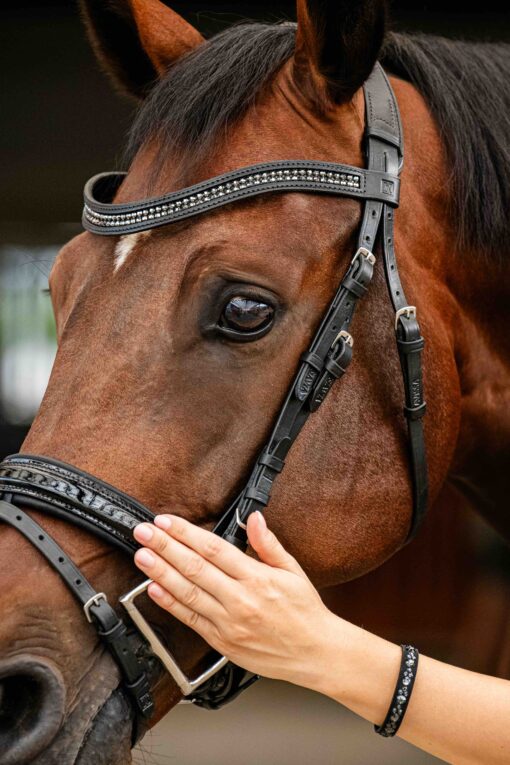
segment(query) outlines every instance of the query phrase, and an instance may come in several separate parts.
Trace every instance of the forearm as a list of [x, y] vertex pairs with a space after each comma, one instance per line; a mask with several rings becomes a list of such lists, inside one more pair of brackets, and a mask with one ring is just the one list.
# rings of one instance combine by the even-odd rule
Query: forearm
[[[414, 689], [407, 712], [398, 734], [407, 741], [454, 765], [507, 765], [510, 760], [510, 685], [508, 681], [482, 675], [439, 662], [421, 655]], [[374, 724], [382, 723], [391, 700], [399, 670], [401, 651], [400, 647], [367, 632], [337, 617], [333, 617], [324, 633], [323, 645], [313, 667], [308, 672], [310, 680], [307, 684], [314, 689], [331, 697]]]
[[[148, 546], [136, 553], [135, 560], [143, 572], [154, 580], [148, 595], [174, 616], [195, 629], [210, 645], [233, 661], [257, 674], [287, 680], [313, 689], [331, 697], [374, 724], [380, 725], [385, 717], [393, 695], [401, 661], [401, 648], [335, 616], [326, 609], [317, 592], [297, 562], [283, 548], [266, 526], [262, 515], [256, 511], [248, 519], [248, 538], [260, 561], [245, 555], [228, 543], [176, 516], [157, 516], [154, 526], [142, 523], [135, 531], [136, 540]], [[421, 656], [413, 692], [398, 734], [413, 744], [454, 765], [507, 765], [510, 761], [510, 683], [450, 666]]]

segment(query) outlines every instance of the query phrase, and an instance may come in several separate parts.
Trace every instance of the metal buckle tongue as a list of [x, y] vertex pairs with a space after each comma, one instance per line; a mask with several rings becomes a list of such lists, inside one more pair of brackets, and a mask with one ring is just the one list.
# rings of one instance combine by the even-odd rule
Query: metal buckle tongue
[[409, 319], [412, 318], [416, 319], [417, 311], [416, 306], [409, 305], [403, 307], [396, 311], [395, 316], [395, 330], [397, 330], [399, 321], [402, 316], [404, 316]]
[[361, 257], [365, 258], [371, 265], [375, 265], [376, 259], [374, 255], [371, 251], [364, 247], [360, 247], [357, 251], [353, 257], [351, 261], [351, 266]]
[[134, 600], [146, 591], [152, 580], [148, 579], [120, 598], [119, 602], [123, 605], [131, 619], [149, 644], [153, 652], [159, 659], [179, 687], [184, 696], [188, 696], [220, 670], [228, 663], [228, 658], [223, 656], [195, 679], [191, 679], [183, 673], [173, 655], [163, 644], [136, 606]]

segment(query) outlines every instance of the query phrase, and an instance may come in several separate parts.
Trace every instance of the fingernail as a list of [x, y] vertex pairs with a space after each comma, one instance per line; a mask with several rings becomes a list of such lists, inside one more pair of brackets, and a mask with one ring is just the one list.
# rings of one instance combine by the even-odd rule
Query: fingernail
[[137, 540], [143, 542], [149, 542], [153, 538], [154, 532], [152, 527], [148, 524], [141, 524], [136, 526], [134, 531], [134, 535]]
[[266, 520], [261, 512], [257, 510], [255, 513], [259, 526], [263, 528], [267, 528]]
[[148, 550], [143, 549], [138, 551], [135, 555], [135, 559], [137, 563], [146, 568], [151, 567], [154, 563], [155, 559], [153, 554]]
[[151, 584], [148, 589], [149, 594], [152, 598], [159, 599], [163, 597], [164, 593], [163, 589], [159, 585], [155, 583], [151, 583]]
[[164, 516], [157, 516], [154, 521], [157, 526], [161, 529], [166, 531], [167, 530], [171, 527], [172, 523], [171, 519], [167, 516], [162, 515]]

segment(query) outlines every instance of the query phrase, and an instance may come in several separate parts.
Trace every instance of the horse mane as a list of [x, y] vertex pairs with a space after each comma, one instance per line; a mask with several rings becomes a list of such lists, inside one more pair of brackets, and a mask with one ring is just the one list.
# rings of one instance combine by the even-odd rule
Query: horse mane
[[411, 82], [423, 96], [439, 129], [445, 147], [450, 170], [450, 213], [457, 231], [457, 247], [500, 260], [508, 250], [508, 216], [510, 208], [510, 102], [510, 45], [456, 41], [436, 36], [389, 34], [380, 60], [389, 71]]
[[[508, 248], [508, 213], [510, 209], [510, 67], [510, 45], [455, 41], [436, 36], [389, 33], [380, 60], [389, 71], [413, 84], [423, 96], [439, 129], [446, 151], [450, 172], [446, 181], [451, 189], [451, 213], [457, 232], [457, 247], [500, 260]], [[256, 102], [294, 51], [296, 24], [278, 24], [244, 23], [227, 29], [179, 60], [155, 86], [139, 111], [131, 130], [125, 158], [130, 161], [141, 146], [158, 138], [158, 159], [179, 153], [195, 165], [206, 155], [214, 143], [226, 139], [229, 130]]]

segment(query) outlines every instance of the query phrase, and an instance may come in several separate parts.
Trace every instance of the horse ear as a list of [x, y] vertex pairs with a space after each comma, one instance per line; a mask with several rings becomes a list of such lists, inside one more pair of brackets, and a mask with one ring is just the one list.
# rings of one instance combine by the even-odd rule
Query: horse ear
[[80, 0], [81, 10], [92, 46], [101, 64], [120, 88], [140, 98], [144, 97], [155, 80], [163, 74], [173, 62], [203, 42], [203, 37], [196, 29], [168, 7], [158, 0]]
[[297, 0], [297, 13], [298, 23], [294, 64], [294, 79], [305, 97], [321, 110], [325, 110], [332, 105], [348, 102], [366, 80], [375, 65], [384, 36], [387, 3], [383, 0]]

